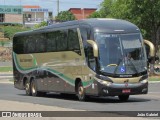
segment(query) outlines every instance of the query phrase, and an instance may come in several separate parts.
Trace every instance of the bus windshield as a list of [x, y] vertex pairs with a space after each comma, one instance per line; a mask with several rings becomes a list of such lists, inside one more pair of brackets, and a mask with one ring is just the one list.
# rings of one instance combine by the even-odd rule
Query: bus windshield
[[147, 66], [146, 64], [146, 60], [145, 51], [143, 47], [142, 38], [140, 33], [128, 34], [111, 34], [99, 33], [95, 33], [95, 41], [97, 42], [99, 49], [99, 57], [100, 71], [104, 73], [112, 74], [125, 75], [129, 75], [138, 74], [142, 72], [146, 71]]

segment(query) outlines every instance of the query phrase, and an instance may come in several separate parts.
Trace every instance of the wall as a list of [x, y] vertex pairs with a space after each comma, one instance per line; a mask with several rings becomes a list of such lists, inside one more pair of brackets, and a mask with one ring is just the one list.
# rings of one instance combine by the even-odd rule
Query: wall
[[23, 23], [23, 15], [21, 14], [5, 14], [5, 23]]
[[[29, 22], [29, 21], [35, 21], [35, 16], [36, 16], [36, 21], [43, 21], [44, 20], [44, 12], [24, 12], [24, 14], [26, 14], [28, 16], [29, 13], [31, 15], [31, 19], [30, 18], [29, 19], [27, 17], [26, 20]], [[36, 14], [36, 15], [35, 15]], [[29, 19], [30, 19], [30, 20]]]
[[74, 14], [77, 20], [84, 19], [86, 18], [94, 12], [96, 11], [96, 9], [92, 9], [91, 7], [91, 9], [87, 8], [82, 9], [80, 8], [73, 8], [69, 9], [70, 12]]

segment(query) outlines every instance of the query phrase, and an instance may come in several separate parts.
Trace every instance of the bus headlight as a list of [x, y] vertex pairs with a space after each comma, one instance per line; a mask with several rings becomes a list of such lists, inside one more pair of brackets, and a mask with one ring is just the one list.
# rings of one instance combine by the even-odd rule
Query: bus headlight
[[95, 79], [100, 83], [106, 86], [110, 86], [113, 82], [111, 79], [106, 76], [100, 75], [96, 75]]
[[139, 82], [144, 84], [145, 83], [149, 82], [148, 81], [148, 75], [144, 75], [140, 78]]
[[140, 81], [140, 83], [144, 83], [143, 84], [148, 82], [148, 79], [143, 79], [145, 80]]
[[113, 83], [111, 82], [105, 81], [101, 81], [101, 85], [102, 84], [106, 86], [109, 86]]
[[97, 78], [101, 80], [103, 80], [109, 82], [113, 82], [111, 79], [106, 76], [100, 75], [96, 75], [96, 79]]

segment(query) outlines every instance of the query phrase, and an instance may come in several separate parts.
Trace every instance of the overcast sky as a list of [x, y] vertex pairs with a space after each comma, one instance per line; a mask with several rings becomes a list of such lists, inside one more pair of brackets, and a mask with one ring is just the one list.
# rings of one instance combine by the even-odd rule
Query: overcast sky
[[[44, 8], [49, 8], [47, 9], [52, 10], [54, 15], [57, 14], [57, 0], [0, 0], [0, 5], [38, 5]], [[59, 0], [60, 2], [60, 11], [68, 10], [70, 8], [99, 8], [100, 2], [101, 4], [103, 0]]]

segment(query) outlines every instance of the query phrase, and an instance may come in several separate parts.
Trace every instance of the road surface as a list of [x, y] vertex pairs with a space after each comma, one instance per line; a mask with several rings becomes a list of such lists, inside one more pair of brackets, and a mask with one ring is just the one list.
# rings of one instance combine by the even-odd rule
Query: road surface
[[[52, 93], [48, 94], [44, 97], [37, 97], [27, 96], [25, 95], [25, 91], [14, 88], [13, 83], [9, 81], [6, 79], [0, 79], [0, 105], [1, 103], [0, 111], [6, 110], [7, 111], [12, 111], [16, 110], [21, 111], [102, 111], [152, 111], [160, 111], [160, 83], [153, 83], [149, 84], [149, 93], [146, 95], [137, 95], [131, 96], [129, 100], [126, 102], [120, 102], [117, 97], [111, 97], [99, 98], [93, 97], [88, 100], [88, 101], [84, 102], [80, 102], [78, 101], [76, 96], [72, 95], [63, 96], [59, 94]], [[147, 118], [150, 119], [152, 118]]]

